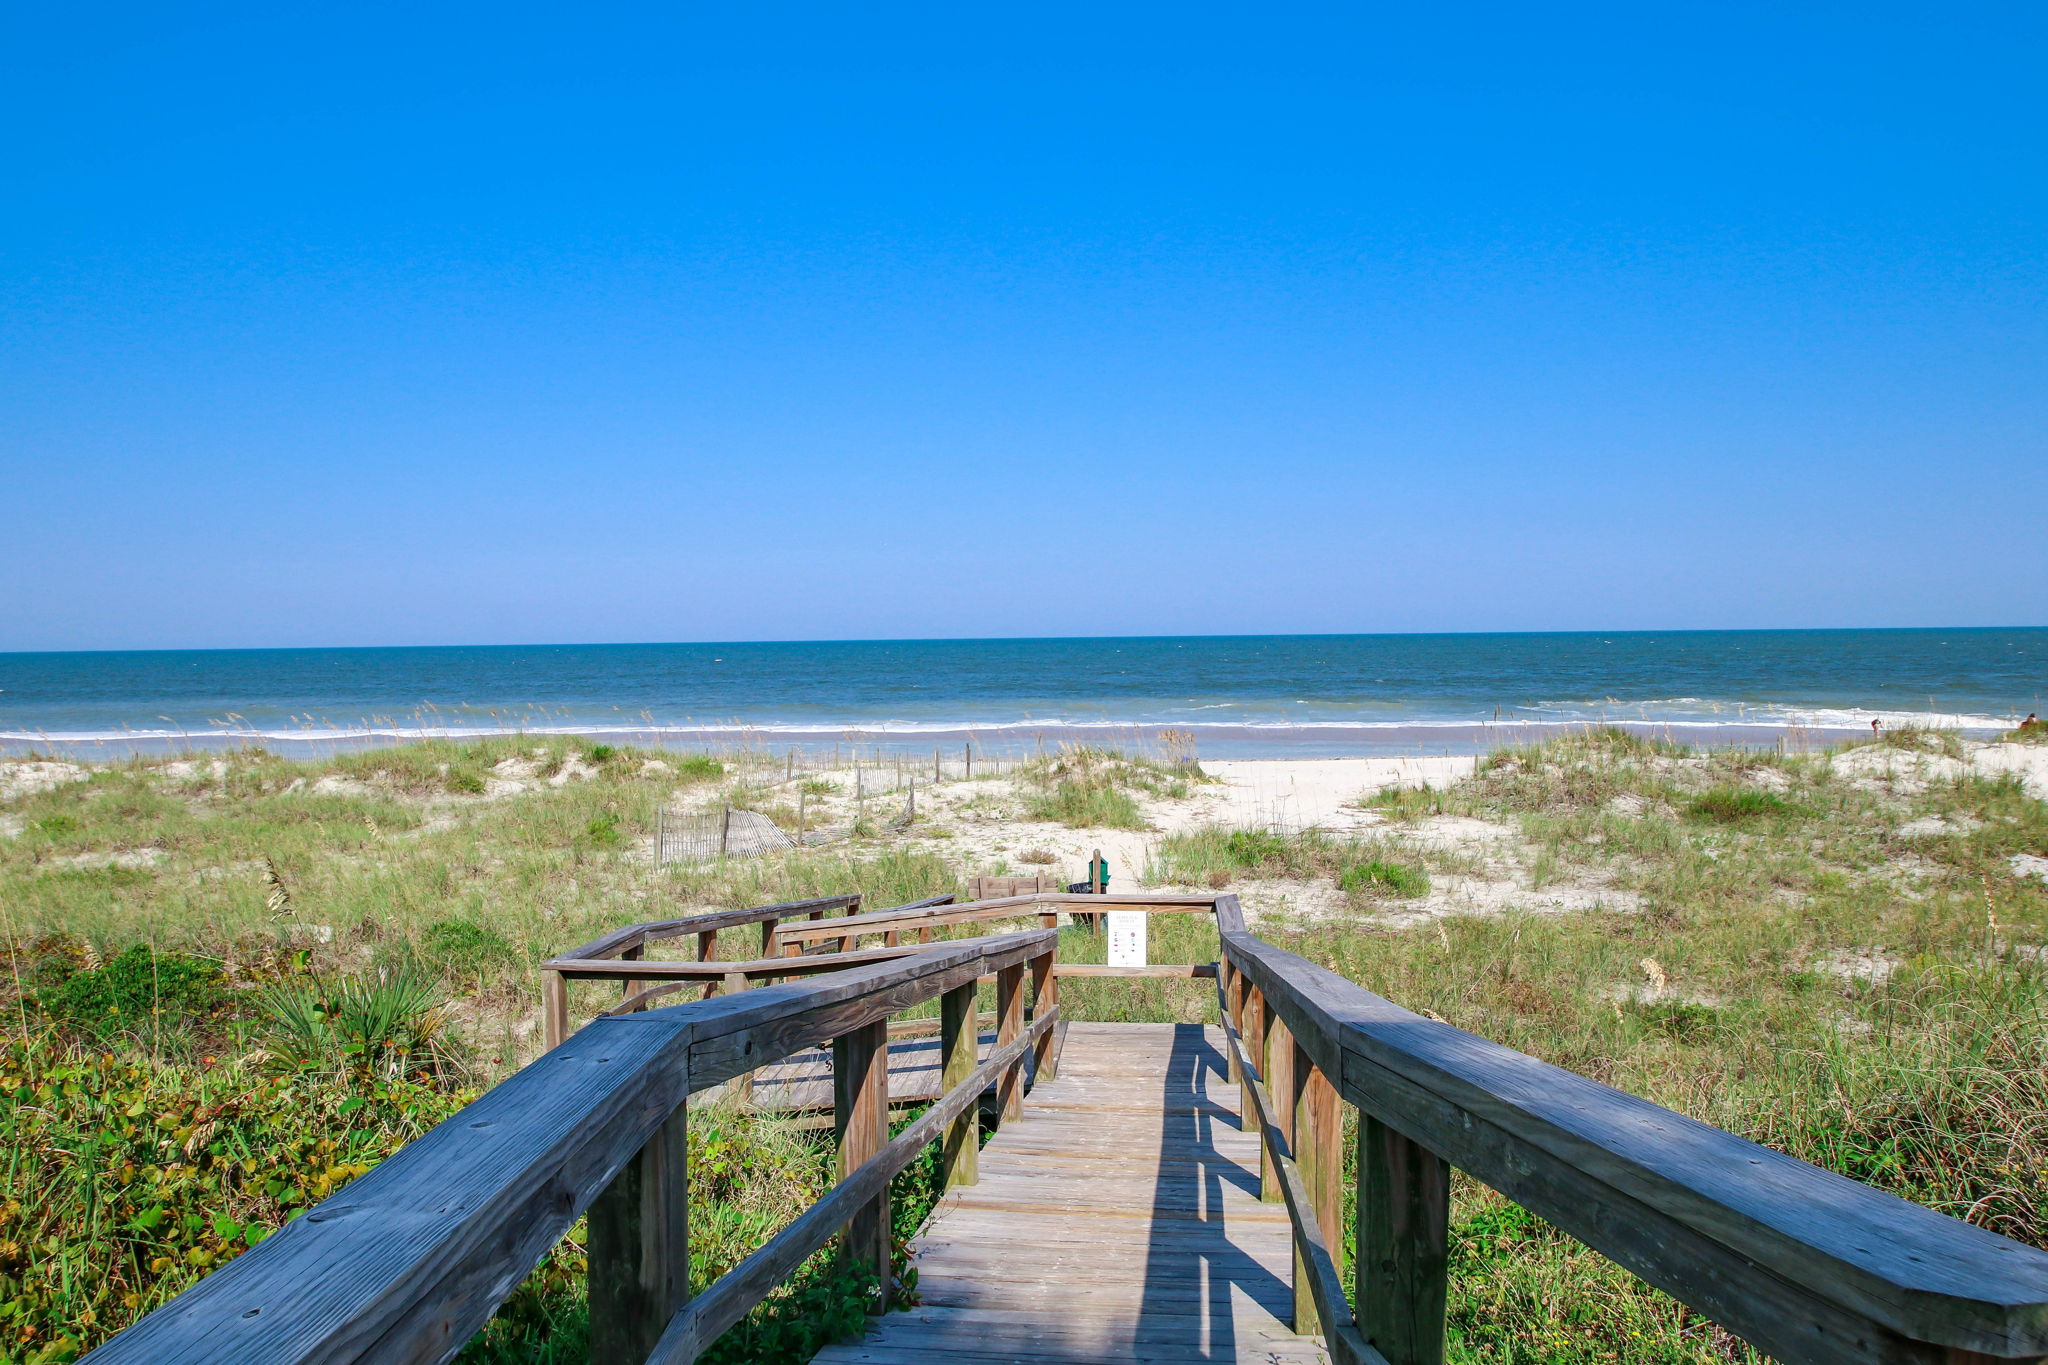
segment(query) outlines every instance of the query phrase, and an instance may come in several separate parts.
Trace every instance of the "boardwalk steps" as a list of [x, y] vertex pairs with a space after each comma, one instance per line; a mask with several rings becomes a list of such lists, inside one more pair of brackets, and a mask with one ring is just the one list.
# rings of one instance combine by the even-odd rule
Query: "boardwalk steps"
[[1268, 1362], [1272, 1365], [1325, 1365], [1329, 1358], [1319, 1340], [1298, 1335], [1286, 1324], [1293, 1305], [1290, 1222], [1283, 1206], [1259, 1199], [1258, 1138], [1237, 1127], [1238, 1088], [1227, 1080], [1221, 1031], [1192, 1025], [1069, 1024], [1058, 1078], [1033, 1090], [1023, 1116], [1004, 1125], [981, 1150], [979, 1182], [947, 1193], [914, 1245], [919, 1305], [875, 1319], [863, 1340], [825, 1349], [816, 1365], [866, 1365], [948, 1359], [962, 1365], [1053, 1362]]

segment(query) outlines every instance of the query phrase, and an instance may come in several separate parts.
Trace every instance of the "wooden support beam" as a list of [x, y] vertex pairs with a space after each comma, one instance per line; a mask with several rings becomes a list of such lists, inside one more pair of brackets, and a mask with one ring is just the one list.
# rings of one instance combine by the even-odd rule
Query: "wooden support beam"
[[680, 1104], [589, 1207], [587, 1229], [589, 1323], [589, 1358], [593, 1365], [644, 1359], [688, 1297], [687, 1198], [685, 1125], [687, 1106]]
[[[999, 1047], [1016, 1039], [1023, 1030], [1023, 986], [1024, 964], [1001, 968], [996, 974], [998, 1029], [997, 1043]], [[1000, 1121], [1007, 1122], [1022, 1115], [1023, 1066], [1021, 1058], [1002, 1073], [997, 1086]]]
[[[1031, 1011], [1034, 1019], [1045, 1017], [1057, 1004], [1058, 990], [1054, 954], [1050, 952], [1030, 960], [1032, 996]], [[1055, 1039], [1053, 1032], [1049, 1030], [1041, 1035], [1036, 1046], [1034, 1061], [1037, 1084], [1051, 1081], [1056, 1074]]]
[[[1242, 1032], [1242, 976], [1226, 963], [1218, 963], [1223, 991], [1220, 1023], [1225, 1027]], [[1227, 1080], [1230, 1084], [1242, 1085], [1242, 1076], [1235, 1048], [1225, 1048]]]
[[1385, 1357], [1388, 1365], [1442, 1365], [1444, 1358], [1450, 1168], [1442, 1158], [1369, 1115], [1361, 1112], [1357, 1143], [1358, 1196], [1357, 1205], [1355, 1296], [1359, 1326], [1367, 1341]]
[[[1240, 1033], [1244, 1046], [1245, 1061], [1263, 1058], [1265, 1024], [1264, 1019], [1263, 997], [1257, 988], [1246, 982], [1242, 988]], [[1255, 1104], [1251, 1088], [1255, 1079], [1249, 1066], [1240, 1069], [1240, 1127], [1242, 1131], [1258, 1131]], [[1262, 1189], [1268, 1172], [1262, 1158]]]
[[[733, 1093], [743, 1107], [751, 1107], [754, 1088], [755, 1072], [748, 1071], [733, 1078], [731, 1082]], [[743, 992], [750, 988], [750, 980], [745, 974], [738, 972], [727, 973], [723, 981], [723, 992], [728, 994]]]
[[[1265, 1018], [1264, 1055], [1262, 1066], [1267, 1093], [1273, 1097], [1277, 1110], [1271, 1117], [1291, 1153], [1295, 1144], [1294, 1122], [1295, 1066], [1297, 1051], [1293, 1035], [1286, 1022], [1276, 1014], [1267, 1014]], [[1261, 1198], [1269, 1202], [1281, 1202], [1284, 1198], [1271, 1153], [1268, 1149], [1262, 1157]]]
[[[886, 1018], [859, 1027], [833, 1041], [835, 1114], [841, 1180], [853, 1175], [881, 1150], [888, 1140], [887, 1043]], [[885, 1185], [876, 1197], [858, 1207], [842, 1233], [842, 1254], [857, 1267], [877, 1274], [880, 1284], [879, 1310], [887, 1307], [891, 1266], [891, 1234], [888, 1191]]]
[[[644, 987], [643, 981], [628, 978], [622, 981], [622, 989], [621, 1000], [622, 1004], [630, 1004]], [[644, 944], [633, 944], [620, 953], [621, 960], [630, 961], [638, 961], [644, 958], [645, 949]]]
[[[942, 1089], [950, 1092], [973, 1072], [977, 1063], [978, 1039], [977, 984], [969, 982], [941, 996]], [[980, 1141], [979, 1105], [969, 1105], [946, 1129], [941, 1156], [946, 1189], [978, 1183], [978, 1156]]]
[[[1336, 1274], [1341, 1277], [1343, 1252], [1343, 1181], [1342, 1114], [1334, 1085], [1303, 1051], [1295, 1046], [1292, 1068], [1294, 1082], [1292, 1098], [1295, 1158], [1321, 1239], [1331, 1256]], [[1295, 1330], [1306, 1336], [1323, 1332], [1314, 1294], [1314, 1274], [1297, 1239], [1294, 1258]]]
[[544, 1046], [550, 1052], [560, 1045], [568, 1036], [568, 1010], [566, 980], [559, 971], [543, 970], [543, 1003], [542, 1014]]
[[[711, 930], [698, 934], [697, 957], [700, 962], [711, 962], [717, 960], [718, 954], [717, 931]], [[708, 999], [716, 993], [716, 984], [708, 980], [702, 989], [700, 998]]]

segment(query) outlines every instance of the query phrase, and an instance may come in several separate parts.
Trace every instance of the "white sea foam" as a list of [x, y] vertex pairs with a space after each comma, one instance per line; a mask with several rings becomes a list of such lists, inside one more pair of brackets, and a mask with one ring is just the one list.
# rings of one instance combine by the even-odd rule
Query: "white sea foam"
[[1736, 728], [1868, 730], [1873, 718], [1885, 726], [1994, 731], [2012, 728], [2017, 718], [1970, 714], [1878, 710], [1747, 707], [1710, 716], [1647, 715], [1648, 703], [1624, 703], [1607, 710], [1570, 712], [1540, 707], [1525, 715], [1351, 720], [1334, 719], [1201, 721], [1155, 716], [1118, 719], [1041, 717], [1004, 720], [780, 722], [594, 724], [362, 725], [278, 728], [230, 727], [72, 731], [0, 731], [0, 743], [27, 744], [42, 742], [69, 744], [188, 741], [307, 742], [496, 738], [514, 736], [567, 736], [863, 738], [876, 736], [1028, 734], [1047, 731], [1110, 735], [1175, 728], [1198, 731], [1327, 732], [1519, 730], [1597, 724], [1651, 725], [1682, 731]]

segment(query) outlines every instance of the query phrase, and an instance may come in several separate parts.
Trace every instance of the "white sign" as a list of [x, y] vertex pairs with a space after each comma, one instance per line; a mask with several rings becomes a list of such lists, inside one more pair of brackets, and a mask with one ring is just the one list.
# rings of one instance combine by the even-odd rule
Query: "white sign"
[[1135, 967], [1147, 965], [1147, 911], [1107, 911], [1108, 965], [1120, 967]]

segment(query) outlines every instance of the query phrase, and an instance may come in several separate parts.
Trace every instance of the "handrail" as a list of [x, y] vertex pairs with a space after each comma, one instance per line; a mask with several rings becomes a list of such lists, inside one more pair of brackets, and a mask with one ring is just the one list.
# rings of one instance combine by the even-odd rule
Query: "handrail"
[[[929, 943], [933, 928], [1037, 916], [1042, 927], [1053, 928], [1061, 907], [1097, 914], [1121, 909], [1158, 913], [1209, 913], [1216, 899], [1215, 894], [1143, 893], [1113, 895], [1041, 892], [959, 904], [950, 893], [876, 911], [858, 912], [859, 895], [844, 895], [626, 926], [541, 964], [543, 1041], [552, 1048], [570, 1033], [571, 1019], [567, 987], [572, 980], [621, 982], [624, 999], [610, 1014], [636, 1011], [653, 998], [674, 994], [690, 981], [700, 985], [705, 996], [754, 981], [838, 970], [849, 960], [875, 961], [917, 950], [903, 947], [899, 939], [912, 930]], [[1058, 971], [1065, 976], [1209, 976], [1215, 969], [1207, 964], [1111, 967], [1064, 963]], [[717, 958], [719, 929], [761, 924], [760, 958], [724, 963]], [[647, 943], [696, 935], [699, 959], [693, 964], [642, 960]], [[880, 949], [857, 949], [859, 939], [879, 935], [885, 940]], [[827, 910], [851, 906], [854, 912], [827, 918]], [[806, 921], [783, 922], [807, 914]]]
[[[948, 1001], [948, 1059], [974, 1047], [974, 990], [985, 972], [999, 977], [998, 1091], [1012, 1109], [1022, 1096], [1022, 1054], [1036, 1047], [1044, 1070], [1058, 1013], [1049, 969], [1057, 935], [1036, 930], [935, 945], [907, 958], [856, 966], [819, 978], [595, 1021], [352, 1183], [91, 1353], [93, 1365], [284, 1365], [363, 1360], [435, 1362], [450, 1360], [586, 1209], [591, 1211], [592, 1298], [634, 1310], [615, 1322], [593, 1309], [593, 1333], [610, 1333], [620, 1360], [643, 1358], [681, 1304], [687, 1260], [682, 1234], [681, 1126], [687, 1097], [805, 1048], [830, 1041], [868, 1080], [858, 1108], [841, 1114], [842, 1142], [870, 1145], [848, 1172], [864, 1191], [904, 1149], [885, 1146], [887, 1018], [900, 1009], [939, 996]], [[942, 1102], [955, 1130], [976, 1120], [957, 1083]], [[855, 1226], [880, 1227], [880, 1256], [888, 1255], [886, 1209], [877, 1218], [872, 1201]], [[1022, 1024], [1026, 967], [1036, 983], [1033, 1028]]]
[[1094, 894], [1055, 892], [1036, 893], [932, 908], [908, 907], [850, 915], [826, 921], [793, 925], [781, 930], [779, 936], [785, 943], [848, 938], [920, 927], [1020, 917], [1032, 914], [1047, 916], [1063, 908], [1098, 913], [1122, 909], [1157, 913], [1168, 912], [1207, 913], [1212, 906], [1213, 896], [1157, 894]]
[[567, 953], [565, 957], [591, 959], [612, 957], [651, 941], [773, 921], [802, 914], [822, 916], [836, 909], [844, 909], [850, 914], [857, 914], [862, 897], [858, 892], [806, 900], [716, 912], [663, 921], [634, 924], [612, 932]]
[[[1441, 1276], [1445, 1191], [1418, 1192], [1433, 1162], [1454, 1164], [1779, 1360], [1802, 1363], [1884, 1360], [2038, 1359], [2048, 1354], [2048, 1253], [1870, 1187], [1395, 1005], [1336, 974], [1246, 933], [1234, 896], [1218, 898], [1225, 1009], [1232, 1031], [1275, 1059], [1236, 1065], [1257, 1110], [1269, 1107], [1253, 1092], [1273, 1073], [1287, 1072], [1298, 1100], [1313, 1075], [1361, 1110], [1359, 1261], [1356, 1295], [1368, 1342], [1394, 1364], [1441, 1357], [1441, 1287], [1437, 1303], [1435, 1356], [1399, 1331], [1383, 1341], [1367, 1307], [1396, 1293], [1413, 1298], [1417, 1276]], [[1286, 1157], [1304, 1116], [1287, 1117], [1288, 1094], [1275, 1094], [1280, 1122], [1261, 1125], [1270, 1156]], [[1404, 1219], [1409, 1246], [1387, 1246], [1389, 1225]]]

